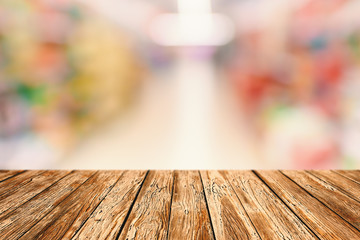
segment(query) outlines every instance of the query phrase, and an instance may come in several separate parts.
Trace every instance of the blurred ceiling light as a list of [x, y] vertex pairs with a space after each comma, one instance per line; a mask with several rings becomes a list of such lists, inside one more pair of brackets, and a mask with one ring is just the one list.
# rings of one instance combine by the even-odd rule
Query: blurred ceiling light
[[178, 5], [178, 10], [179, 14], [184, 15], [189, 15], [196, 14], [194, 15], [203, 14], [210, 14], [211, 12], [211, 1], [209, 0], [195, 0], [197, 1], [191, 0], [179, 0], [177, 1]]
[[234, 32], [234, 26], [229, 18], [221, 14], [211, 14], [211, 4], [210, 0], [178, 0], [178, 14], [161, 14], [154, 19], [150, 25], [150, 36], [157, 44], [168, 46], [210, 46], [223, 45], [229, 42], [233, 38]]
[[171, 46], [210, 46], [225, 45], [233, 38], [234, 32], [234, 27], [230, 19], [223, 15], [217, 14], [209, 14], [205, 16], [182, 16], [178, 14], [162, 14], [155, 18], [151, 24], [150, 29], [150, 34], [153, 40], [160, 45]]

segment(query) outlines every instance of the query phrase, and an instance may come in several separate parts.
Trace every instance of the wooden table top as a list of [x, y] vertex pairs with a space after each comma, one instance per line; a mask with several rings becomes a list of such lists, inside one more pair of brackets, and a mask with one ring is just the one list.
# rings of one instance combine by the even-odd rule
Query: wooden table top
[[189, 171], [36, 171], [0, 171], [0, 239], [159, 239], [347, 239], [360, 239], [360, 171]]

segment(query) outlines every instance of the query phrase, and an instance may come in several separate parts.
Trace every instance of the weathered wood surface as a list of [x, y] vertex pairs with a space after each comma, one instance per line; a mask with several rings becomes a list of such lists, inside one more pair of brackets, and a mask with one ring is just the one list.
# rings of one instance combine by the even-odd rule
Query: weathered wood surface
[[15, 193], [18, 189], [22, 188], [31, 182], [35, 178], [40, 174], [44, 172], [45, 171], [28, 171], [10, 178], [9, 177], [7, 181], [4, 181], [0, 183], [0, 187], [1, 191], [0, 196], [3, 199]]
[[42, 219], [55, 207], [59, 204], [70, 194], [91, 176], [95, 173], [91, 171], [82, 171], [80, 172], [75, 172], [69, 175], [57, 182], [50, 188], [46, 189], [28, 201], [24, 203], [14, 210], [0, 217], [0, 231], [1, 235], [0, 239], [17, 239], [24, 235], [28, 230]]
[[324, 170], [320, 171], [306, 171], [310, 174], [314, 176], [342, 192], [351, 198], [352, 198], [360, 202], [360, 191], [359, 184], [339, 174], [335, 174], [331, 171], [327, 170]]
[[349, 171], [341, 170], [336, 170], [338, 171], [333, 171], [336, 173], [346, 177], [360, 184], [360, 170], [353, 170]]
[[285, 175], [289, 177], [300, 186], [304, 189], [310, 194], [345, 220], [351, 224], [359, 230], [360, 228], [360, 203], [353, 199], [349, 197], [337, 189], [333, 187], [325, 181], [319, 179], [312, 175], [302, 171], [291, 171], [282, 171]]
[[0, 239], [224, 239], [360, 239], [360, 171], [292, 171], [288, 170], [278, 171], [58, 171], [8, 171], [0, 170]]
[[28, 181], [20, 187], [16, 187], [12, 189], [14, 191], [8, 191], [0, 196], [0, 216], [5, 215], [13, 210], [22, 204], [38, 194], [71, 172], [69, 171], [47, 171], [38, 175], [34, 175], [30, 177]]
[[236, 193], [257, 230], [262, 239], [314, 239], [314, 234], [302, 223], [298, 217], [289, 210], [281, 200], [277, 198], [275, 194], [252, 172], [248, 171], [230, 171], [226, 174]]
[[167, 238], [168, 232], [169, 218], [173, 186], [174, 175], [174, 171], [151, 171], [148, 175], [139, 194], [139, 195], [119, 237], [119, 239], [163, 239]]
[[224, 172], [214, 171], [201, 171], [201, 175], [204, 185], [205, 192], [214, 229], [216, 239], [259, 239], [258, 234], [242, 203], [239, 200], [234, 190], [226, 178], [226, 174]]
[[256, 171], [257, 173], [264, 181], [286, 204], [316, 235], [322, 239], [360, 239], [360, 232], [315, 198], [309, 194], [292, 180], [287, 177], [279, 171]]
[[90, 217], [77, 233], [74, 239], [116, 239], [117, 236], [121, 227], [124, 223], [126, 215], [128, 214], [129, 210], [139, 191], [146, 175], [147, 171], [126, 171], [119, 180], [111, 191], [101, 203], [98, 208], [94, 211]]
[[175, 171], [173, 198], [172, 200], [170, 220], [169, 231], [169, 239], [214, 239], [214, 234], [212, 230], [204, 195], [203, 187], [201, 181], [200, 176], [198, 171]]
[[0, 182], [1, 182], [19, 174], [23, 173], [25, 171], [21, 171], [11, 170], [13, 171], [0, 170]]
[[[100, 171], [102, 172], [97, 172], [67, 197], [39, 222], [35, 225], [22, 236], [21, 239], [43, 239], [47, 238], [54, 239], [63, 239], [61, 238], [70, 239], [75, 233], [75, 232], [87, 219], [108, 193], [119, 178], [123, 172], [113, 171]], [[81, 204], [79, 204], [79, 199], [81, 199]]]

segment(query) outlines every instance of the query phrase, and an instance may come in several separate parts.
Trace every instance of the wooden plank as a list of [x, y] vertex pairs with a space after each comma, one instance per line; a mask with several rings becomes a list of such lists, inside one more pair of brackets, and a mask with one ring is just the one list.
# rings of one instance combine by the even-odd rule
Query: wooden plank
[[1, 182], [0, 183], [0, 187], [1, 191], [0, 193], [0, 197], [4, 198], [13, 194], [14, 192], [32, 182], [33, 178], [44, 172], [43, 170], [34, 170], [30, 171], [27, 171], [21, 174], [15, 176], [5, 181]]
[[335, 170], [337, 171], [332, 171], [334, 172], [352, 180], [360, 184], [360, 170]]
[[279, 198], [251, 171], [226, 171], [225, 173], [240, 200], [262, 239], [313, 239], [317, 237], [300, 221], [300, 220], [297, 216], [293, 214]]
[[[109, 192], [123, 173], [123, 171], [99, 171], [87, 181], [73, 192], [40, 221], [22, 236], [20, 239], [70, 239], [80, 227], [88, 218]], [[80, 200], [82, 204], [79, 204]]]
[[169, 239], [214, 239], [204, 195], [204, 192], [198, 171], [175, 171], [174, 186], [173, 198], [172, 202], [169, 229]]
[[286, 204], [300, 218], [316, 235], [322, 239], [342, 239], [346, 240], [351, 239], [360, 239], [360, 232], [358, 231], [348, 223], [341, 218], [315, 198], [311, 196], [304, 190], [288, 178], [278, 171], [255, 171], [263, 180]]
[[0, 217], [7, 214], [36, 195], [53, 184], [60, 179], [70, 173], [70, 171], [47, 171], [42, 173], [31, 178], [31, 180], [14, 191], [11, 191], [11, 194], [5, 194], [0, 197]]
[[216, 239], [259, 239], [259, 236], [249, 217], [238, 198], [232, 187], [227, 180], [223, 172], [213, 171], [201, 171], [201, 177], [204, 185], [205, 193], [213, 226]]
[[167, 239], [171, 200], [173, 184], [173, 171], [150, 171], [145, 181], [133, 208], [120, 234], [119, 239]]
[[307, 191], [321, 202], [326, 206], [331, 209], [359, 230], [360, 228], [360, 203], [349, 197], [337, 189], [313, 176], [303, 171], [298, 171], [288, 170], [282, 172], [289, 177], [294, 181], [300, 186]]
[[91, 171], [75, 171], [54, 184], [22, 205], [6, 215], [0, 217], [0, 231], [2, 239], [17, 239], [21, 236], [45, 216], [64, 199], [72, 192], [88, 179], [95, 172]]
[[342, 192], [348, 196], [360, 202], [360, 184], [357, 183], [339, 174], [334, 173], [333, 171], [327, 170], [320, 170], [322, 171], [316, 170], [312, 170], [310, 171], [306, 171], [309, 173], [325, 182], [335, 188]]
[[[91, 215], [89, 219], [85, 223], [73, 238], [74, 239], [116, 239], [116, 238], [121, 227], [124, 223], [126, 217], [137, 194], [140, 189], [146, 175], [147, 171], [126, 171], [119, 180], [111, 191]], [[69, 238], [65, 234], [64, 238]]]
[[20, 174], [24, 172], [25, 171], [17, 170], [0, 170], [0, 182], [2, 182], [18, 174]]

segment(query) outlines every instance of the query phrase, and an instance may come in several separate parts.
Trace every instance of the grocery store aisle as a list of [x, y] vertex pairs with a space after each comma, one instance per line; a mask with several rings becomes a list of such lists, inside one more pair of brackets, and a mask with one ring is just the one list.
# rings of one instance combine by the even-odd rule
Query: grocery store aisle
[[220, 81], [215, 75], [214, 69], [210, 61], [191, 59], [186, 55], [179, 57], [177, 62], [171, 70], [164, 74], [157, 74], [155, 79], [147, 79], [140, 94], [139, 99], [134, 108], [128, 114], [101, 128], [87, 139], [77, 148], [56, 166], [56, 168], [83, 169], [146, 169], [192, 169], [257, 168], [258, 166], [246, 136], [241, 128], [239, 112], [225, 82]]
[[112, 121], [100, 128], [86, 139], [72, 152], [58, 163], [60, 168], [86, 168], [95, 169], [118, 168], [146, 168], [150, 163], [156, 166], [165, 163], [168, 154], [166, 149], [169, 149], [169, 134], [171, 119], [171, 110], [172, 108], [170, 99], [172, 94], [168, 92], [169, 86], [163, 79], [147, 79], [140, 93], [138, 101], [127, 113]]

